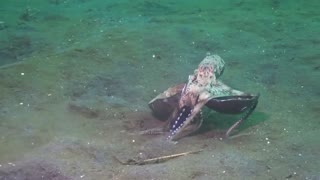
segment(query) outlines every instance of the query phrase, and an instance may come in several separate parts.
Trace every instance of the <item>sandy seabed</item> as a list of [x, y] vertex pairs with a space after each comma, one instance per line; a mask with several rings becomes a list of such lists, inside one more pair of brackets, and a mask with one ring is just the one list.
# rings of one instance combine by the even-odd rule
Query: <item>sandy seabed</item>
[[[319, 47], [320, 17], [318, 1], [285, 1], [273, 0], [251, 1], [197, 1], [139, 0], [135, 1], [61, 0], [30, 1], [6, 0], [0, 2], [0, 114], [0, 180], [23, 179], [33, 180], [42, 179], [54, 180], [85, 179], [91, 180], [118, 179], [146, 179], [150, 180], [191, 179], [320, 179], [320, 106], [320, 60]], [[139, 131], [154, 127], [160, 127], [164, 124], [152, 116], [147, 104], [156, 95], [174, 84], [185, 82], [207, 52], [218, 54], [226, 61], [226, 69], [221, 79], [227, 84], [237, 89], [254, 93], [261, 92], [260, 101], [254, 113], [239, 129], [236, 137], [225, 139], [222, 133], [239, 117], [206, 111], [203, 128], [196, 134], [181, 139], [176, 145], [163, 140], [164, 135], [140, 135]], [[162, 163], [143, 165], [122, 165], [114, 157], [122, 161], [130, 159], [145, 159], [200, 149], [205, 149], [199, 153], [173, 159]]]

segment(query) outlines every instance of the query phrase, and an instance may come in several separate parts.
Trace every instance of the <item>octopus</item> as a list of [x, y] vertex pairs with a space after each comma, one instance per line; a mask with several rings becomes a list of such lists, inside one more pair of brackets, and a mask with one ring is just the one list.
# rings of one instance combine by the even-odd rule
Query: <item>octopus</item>
[[237, 90], [230, 87], [218, 79], [224, 72], [225, 62], [220, 56], [208, 54], [200, 63], [197, 69], [195, 69], [193, 74], [189, 75], [187, 82], [175, 85], [162, 92], [149, 102], [149, 106], [155, 116], [159, 118], [166, 119], [166, 124], [163, 128], [159, 128], [164, 132], [169, 132], [166, 140], [175, 141], [196, 131], [200, 128], [203, 122], [203, 118], [199, 118], [201, 109], [205, 106], [219, 113], [234, 114], [244, 114], [241, 118], [232, 125], [225, 133], [226, 137], [230, 136], [233, 130], [237, 128], [241, 123], [247, 119], [257, 106], [259, 95], [259, 93], [255, 94], [248, 93]]

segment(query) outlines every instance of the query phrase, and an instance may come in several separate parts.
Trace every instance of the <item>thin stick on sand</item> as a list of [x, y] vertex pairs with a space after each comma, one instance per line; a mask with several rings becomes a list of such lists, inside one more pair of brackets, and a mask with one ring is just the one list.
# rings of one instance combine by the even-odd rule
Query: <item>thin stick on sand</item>
[[155, 164], [167, 161], [168, 160], [182, 156], [188, 155], [191, 154], [195, 154], [200, 152], [204, 150], [202, 149], [200, 149], [200, 150], [184, 152], [182, 153], [175, 154], [163, 156], [158, 157], [149, 159], [141, 160], [130, 159], [125, 162], [119, 160], [117, 157], [113, 156], [113, 158], [121, 164], [124, 165], [142, 165], [151, 164]]
[[10, 68], [11, 67], [23, 64], [26, 62], [20, 61], [13, 63], [0, 66], [0, 69]]

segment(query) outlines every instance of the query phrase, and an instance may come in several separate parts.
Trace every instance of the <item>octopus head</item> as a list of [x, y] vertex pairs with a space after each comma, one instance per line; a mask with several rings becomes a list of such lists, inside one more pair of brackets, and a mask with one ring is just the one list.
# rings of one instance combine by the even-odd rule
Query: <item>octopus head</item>
[[224, 68], [225, 63], [221, 57], [217, 55], [212, 55], [208, 54], [203, 61], [199, 64], [198, 69], [195, 70], [196, 78], [199, 85], [204, 86], [211, 84], [215, 84], [216, 82], [216, 78], [217, 78], [222, 75]]
[[214, 68], [212, 64], [210, 63], [202, 63], [204, 64], [200, 64], [197, 70], [197, 81], [199, 85], [204, 86], [205, 86], [211, 83], [211, 82], [215, 82]]

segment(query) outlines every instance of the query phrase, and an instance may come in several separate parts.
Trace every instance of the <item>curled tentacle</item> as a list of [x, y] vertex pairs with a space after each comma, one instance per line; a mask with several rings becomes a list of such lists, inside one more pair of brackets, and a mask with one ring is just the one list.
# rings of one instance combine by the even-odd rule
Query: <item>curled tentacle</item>
[[226, 137], [230, 137], [229, 136], [233, 130], [239, 126], [242, 122], [248, 118], [255, 109], [258, 103], [258, 99], [260, 95], [259, 93], [255, 98], [255, 100], [245, 113], [240, 120], [239, 120], [235, 123], [228, 129], [226, 133]]

